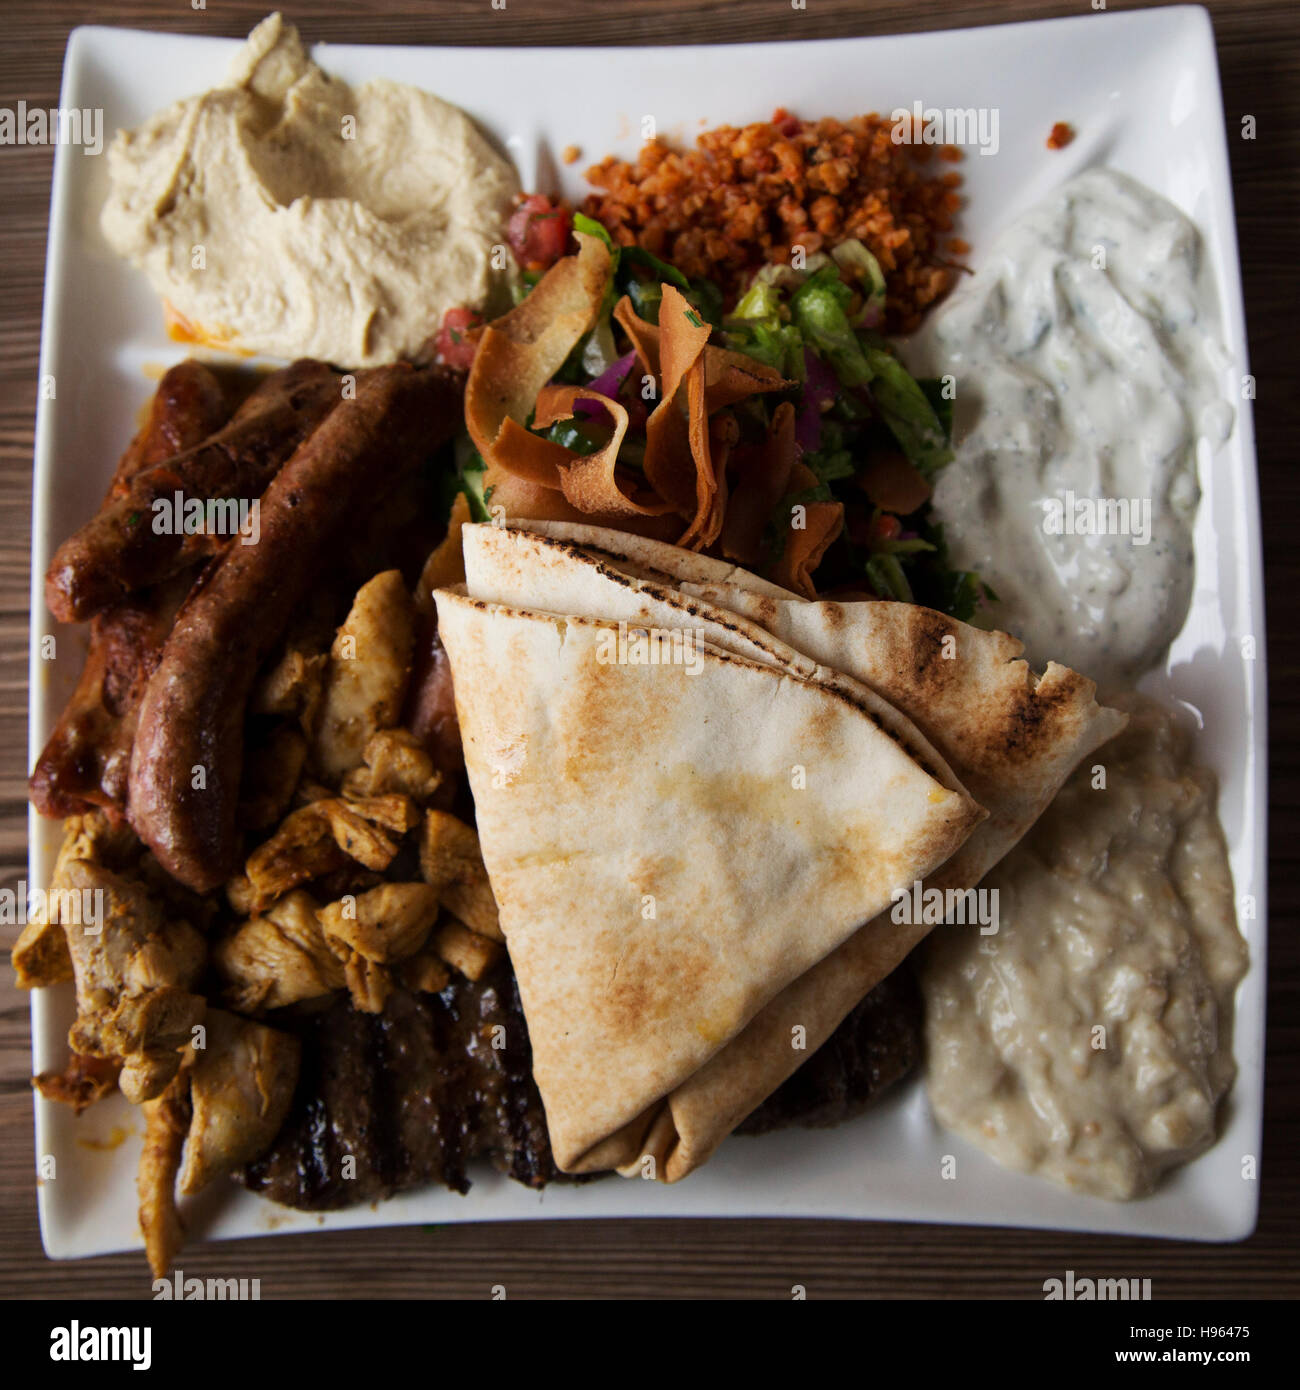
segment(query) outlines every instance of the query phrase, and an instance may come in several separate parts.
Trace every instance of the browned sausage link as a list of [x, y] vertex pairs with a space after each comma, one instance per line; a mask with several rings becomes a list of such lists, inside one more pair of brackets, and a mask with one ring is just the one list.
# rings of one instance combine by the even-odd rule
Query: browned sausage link
[[172, 876], [199, 892], [217, 887], [234, 868], [237, 848], [236, 811], [246, 702], [255, 674], [347, 534], [386, 485], [423, 460], [454, 431], [460, 416], [459, 391], [444, 372], [400, 364], [360, 377], [355, 399], [343, 402], [280, 470], [260, 501], [260, 539], [256, 545], [231, 544], [203, 573], [183, 606], [143, 700], [131, 766], [127, 817]]
[[173, 527], [155, 531], [153, 502], [180, 492], [186, 499], [251, 498], [259, 496], [282, 463], [341, 400], [340, 378], [325, 364], [305, 359], [267, 378], [246, 401], [228, 425], [191, 449], [132, 475], [122, 495], [115, 498], [57, 550], [46, 577], [46, 600], [51, 611], [61, 622], [83, 621], [131, 592], [166, 577], [194, 557], [183, 552], [184, 537]]
[[411, 678], [402, 722], [424, 746], [444, 778], [432, 802], [438, 809], [452, 809], [464, 767], [464, 759], [455, 706], [450, 663], [437, 631], [437, 617], [435, 611], [423, 619], [416, 645]]
[[[193, 574], [141, 592], [97, 615], [92, 622], [88, 654], [78, 683], [33, 771], [28, 787], [33, 802], [42, 815], [60, 817], [80, 813], [95, 805], [124, 814], [130, 755], [139, 701], [159, 657], [174, 616], [192, 580]], [[233, 407], [216, 373], [193, 358], [170, 367], [160, 380], [144, 422], [120, 458], [105, 503], [124, 494], [133, 475], [199, 443], [227, 423]]]
[[77, 684], [29, 779], [29, 796], [40, 814], [58, 819], [98, 806], [114, 814], [125, 815], [129, 767], [140, 703], [149, 679], [157, 665], [177, 611], [195, 578], [193, 571], [185, 571], [160, 584], [134, 594], [93, 618], [87, 659]]
[[126, 495], [131, 478], [143, 469], [155, 466], [199, 444], [224, 426], [234, 411], [217, 374], [196, 359], [186, 359], [172, 367], [162, 376], [152, 400], [144, 423], [120, 459], [106, 498], [106, 503]]

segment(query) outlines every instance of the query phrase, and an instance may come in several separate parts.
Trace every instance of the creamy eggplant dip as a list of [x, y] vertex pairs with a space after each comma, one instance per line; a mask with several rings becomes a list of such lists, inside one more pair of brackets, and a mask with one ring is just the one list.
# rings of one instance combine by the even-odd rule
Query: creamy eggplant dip
[[1093, 168], [1067, 183], [1005, 231], [973, 278], [936, 311], [912, 347], [913, 365], [926, 374], [955, 377], [955, 459], [938, 480], [934, 502], [956, 565], [975, 569], [999, 596], [990, 616], [1025, 641], [1030, 662], [1040, 665], [1050, 657], [1084, 672], [1104, 686], [1127, 684], [1156, 662], [1185, 619], [1193, 584], [1192, 524], [1199, 497], [1196, 468], [1199, 437], [1219, 444], [1231, 428], [1232, 413], [1220, 385], [1227, 360], [1197, 229], [1175, 206], [1116, 171]]
[[1150, 1191], [1161, 1174], [1201, 1153], [1215, 1141], [1217, 1107], [1236, 1075], [1232, 1054], [1233, 994], [1247, 967], [1247, 949], [1235, 922], [1232, 881], [1215, 807], [1215, 779], [1190, 761], [1190, 737], [1171, 712], [1139, 694], [1109, 701], [1132, 715], [1127, 730], [1084, 762], [1026, 838], [980, 885], [998, 893], [999, 931], [989, 937], [968, 926], [939, 927], [922, 960], [930, 1102], [939, 1121], [1010, 1168], [1040, 1174], [1082, 1193], [1128, 1199]]
[[225, 85], [157, 112], [137, 130], [119, 131], [108, 152], [110, 191], [100, 222], [111, 248], [140, 268], [194, 337], [212, 344], [285, 358], [312, 356], [346, 367], [374, 365], [416, 352], [452, 306], [482, 306], [506, 270], [493, 269], [494, 247], [505, 247], [505, 226], [518, 183], [513, 169], [460, 109], [412, 86], [380, 79], [353, 89], [311, 62], [295, 29], [275, 13], [258, 25], [236, 56]]

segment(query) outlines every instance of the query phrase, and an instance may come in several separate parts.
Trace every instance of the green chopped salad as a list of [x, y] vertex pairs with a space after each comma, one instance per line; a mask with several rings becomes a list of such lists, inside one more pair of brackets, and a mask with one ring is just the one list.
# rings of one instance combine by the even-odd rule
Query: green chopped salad
[[[866, 246], [854, 239], [807, 258], [802, 267], [763, 266], [729, 313], [724, 313], [721, 292], [710, 281], [690, 281], [672, 266], [641, 248], [617, 246], [601, 224], [576, 214], [574, 229], [603, 239], [612, 254], [612, 273], [595, 327], [576, 345], [555, 379], [617, 397], [630, 408], [631, 422], [618, 465], [635, 469], [644, 450], [643, 430], [647, 409], [639, 400], [633, 354], [621, 350], [613, 309], [625, 294], [639, 318], [657, 324], [664, 284], [672, 284], [687, 298], [699, 322], [711, 325], [717, 344], [750, 357], [778, 372], [789, 384], [783, 391], [751, 396], [732, 407], [744, 443], [764, 440], [774, 411], [783, 400], [793, 403], [799, 456], [816, 483], [781, 498], [764, 533], [761, 569], [771, 570], [782, 554], [793, 504], [835, 501], [843, 506], [844, 527], [815, 570], [819, 594], [850, 593], [924, 604], [968, 621], [984, 600], [996, 597], [976, 574], [952, 567], [941, 529], [931, 516], [929, 491], [951, 459], [952, 400], [941, 381], [914, 378], [883, 334], [886, 282], [881, 266]], [[582, 454], [592, 453], [609, 438], [607, 427], [596, 412], [552, 425], [547, 436]], [[473, 512], [487, 514], [480, 481], [472, 460], [460, 473]], [[521, 296], [531, 288], [525, 276]]]

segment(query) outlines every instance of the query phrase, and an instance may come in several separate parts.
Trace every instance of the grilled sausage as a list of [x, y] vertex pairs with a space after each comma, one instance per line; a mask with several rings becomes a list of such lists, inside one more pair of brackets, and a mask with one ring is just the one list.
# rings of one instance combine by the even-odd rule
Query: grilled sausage
[[[125, 810], [128, 771], [139, 701], [159, 657], [177, 609], [194, 576], [182, 574], [164, 584], [138, 593], [98, 614], [92, 622], [88, 655], [77, 685], [33, 771], [29, 784], [31, 799], [43, 816], [62, 817], [83, 812], [96, 805], [121, 815]], [[126, 494], [136, 473], [195, 446], [225, 425], [231, 414], [231, 404], [219, 378], [201, 362], [187, 359], [169, 369], [160, 380], [144, 423], [120, 458], [104, 504]]]
[[217, 887], [233, 870], [238, 849], [236, 819], [246, 702], [255, 676], [325, 566], [379, 491], [418, 464], [454, 431], [460, 415], [459, 393], [452, 379], [441, 371], [398, 363], [359, 377], [355, 399], [342, 402], [276, 475], [262, 498], [258, 545], [231, 544], [203, 573], [182, 608], [143, 700], [131, 768], [127, 818], [172, 876], [200, 892]]
[[125, 813], [130, 761], [141, 699], [160, 657], [176, 613], [194, 579], [194, 571], [188, 570], [113, 605], [92, 620], [90, 645], [80, 678], [32, 772], [29, 782], [30, 798], [41, 815], [60, 818], [98, 806], [118, 816]]
[[153, 467], [199, 444], [224, 426], [230, 418], [233, 409], [221, 382], [214, 372], [192, 357], [174, 365], [160, 379], [144, 423], [120, 458], [104, 504], [126, 495], [131, 479], [143, 469]]
[[324, 363], [304, 359], [268, 377], [256, 388], [225, 427], [191, 448], [130, 474], [112, 494], [96, 516], [58, 548], [46, 577], [46, 601], [54, 616], [64, 622], [83, 621], [132, 592], [169, 576], [213, 549], [210, 537], [186, 537], [172, 529], [154, 531], [153, 502], [181, 492], [185, 498], [258, 498], [279, 467], [341, 400], [340, 378]]

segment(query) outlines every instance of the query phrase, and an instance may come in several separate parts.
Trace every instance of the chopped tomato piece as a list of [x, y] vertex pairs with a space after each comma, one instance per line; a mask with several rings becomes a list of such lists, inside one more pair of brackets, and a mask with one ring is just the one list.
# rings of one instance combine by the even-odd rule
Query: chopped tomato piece
[[544, 195], [530, 195], [524, 199], [512, 215], [507, 226], [507, 239], [518, 262], [525, 270], [544, 271], [566, 253], [572, 224], [571, 212], [555, 205]]
[[466, 370], [471, 367], [477, 347], [478, 335], [474, 330], [482, 326], [484, 319], [476, 311], [462, 307], [455, 307], [448, 310], [435, 340], [435, 349], [439, 358], [450, 366]]
[[875, 519], [872, 528], [873, 539], [877, 541], [890, 541], [898, 538], [902, 530], [901, 522], [897, 516], [887, 513], [883, 513]]
[[1057, 122], [1053, 126], [1047, 140], [1047, 147], [1052, 150], [1059, 150], [1071, 143], [1075, 135], [1073, 128], [1066, 122]]

